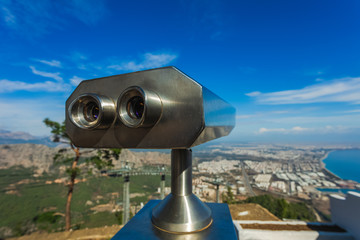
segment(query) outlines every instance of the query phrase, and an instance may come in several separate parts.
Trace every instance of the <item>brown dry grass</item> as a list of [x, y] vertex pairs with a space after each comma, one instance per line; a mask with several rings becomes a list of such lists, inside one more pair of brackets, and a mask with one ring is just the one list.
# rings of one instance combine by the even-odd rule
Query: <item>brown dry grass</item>
[[114, 226], [104, 227], [98, 228], [84, 229], [73, 231], [66, 232], [48, 233], [44, 233], [36, 232], [32, 234], [16, 238], [11, 238], [7, 240], [49, 240], [47, 239], [56, 240], [107, 240], [111, 238], [120, 230], [121, 226], [117, 225], [112, 225]]
[[[230, 210], [231, 214], [233, 220], [251, 220], [270, 221], [282, 221], [266, 209], [259, 205], [254, 203], [248, 203], [246, 204], [233, 204], [229, 205]], [[248, 214], [240, 216], [239, 213], [244, 212], [246, 212], [247, 210]]]
[[283, 231], [316, 231], [337, 232], [344, 232], [346, 231], [341, 228], [336, 226], [329, 225], [331, 226], [323, 225], [313, 225], [309, 224], [305, 225], [282, 224], [260, 224], [256, 223], [252, 224], [246, 224], [240, 223], [241, 227], [245, 229], [257, 229], [262, 230]]

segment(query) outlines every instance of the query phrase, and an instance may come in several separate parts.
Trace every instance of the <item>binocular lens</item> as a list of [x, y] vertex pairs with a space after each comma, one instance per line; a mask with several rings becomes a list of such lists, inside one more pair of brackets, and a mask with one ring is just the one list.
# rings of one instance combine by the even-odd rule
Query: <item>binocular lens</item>
[[134, 96], [128, 101], [127, 106], [127, 111], [130, 117], [134, 119], [141, 119], [144, 111], [144, 101], [142, 97], [138, 96]]
[[99, 116], [99, 106], [94, 102], [88, 102], [84, 107], [84, 113], [83, 111], [84, 117], [88, 122], [93, 122], [97, 120]]
[[115, 118], [116, 111], [115, 110], [115, 106], [111, 98], [90, 93], [86, 93], [76, 98], [70, 105], [68, 111], [69, 116], [71, 121], [77, 126], [83, 129], [104, 129], [110, 127], [113, 122]]
[[120, 119], [125, 126], [133, 128], [144, 127], [151, 127], [155, 125], [161, 115], [162, 108], [162, 104], [160, 99], [158, 95], [148, 90], [143, 89], [137, 86], [133, 86], [124, 90], [118, 99], [118, 112]]

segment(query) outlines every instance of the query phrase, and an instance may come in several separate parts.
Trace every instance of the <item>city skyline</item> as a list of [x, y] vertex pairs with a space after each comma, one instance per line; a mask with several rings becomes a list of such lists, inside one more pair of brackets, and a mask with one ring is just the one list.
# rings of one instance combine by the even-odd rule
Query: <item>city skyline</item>
[[176, 67], [236, 107], [237, 111], [237, 125], [230, 136], [219, 141], [297, 142], [304, 143], [324, 142], [329, 143], [360, 143], [360, 48], [358, 44], [360, 40], [360, 21], [357, 15], [360, 5], [357, 1], [262, 1], [184, 1], [130, 2], [83, 0], [59, 3], [47, 0], [34, 2], [1, 0], [0, 35], [1, 39], [0, 108], [4, 111], [0, 118], [0, 129], [12, 131], [25, 131], [37, 136], [51, 135], [41, 120], [47, 117], [57, 121], [64, 121], [64, 102], [79, 82], [83, 80], [172, 65]]

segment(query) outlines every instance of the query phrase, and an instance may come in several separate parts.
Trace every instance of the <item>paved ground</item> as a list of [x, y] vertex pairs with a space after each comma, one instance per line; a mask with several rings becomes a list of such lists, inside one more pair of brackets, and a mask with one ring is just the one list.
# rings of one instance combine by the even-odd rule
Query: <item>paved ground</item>
[[252, 188], [250, 184], [249, 178], [245, 170], [244, 162], [242, 161], [241, 160], [241, 165], [242, 173], [246, 189], [247, 189], [248, 194], [252, 197], [252, 196], [256, 196], [256, 195]]

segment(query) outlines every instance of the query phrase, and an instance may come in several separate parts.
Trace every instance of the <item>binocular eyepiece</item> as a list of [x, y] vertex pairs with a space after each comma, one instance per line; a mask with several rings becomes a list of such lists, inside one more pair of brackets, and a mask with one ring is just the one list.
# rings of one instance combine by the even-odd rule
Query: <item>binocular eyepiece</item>
[[68, 109], [68, 113], [69, 117], [73, 124], [80, 128], [85, 129], [97, 129], [95, 128], [103, 129], [108, 128], [114, 121], [116, 112], [115, 111], [115, 106], [113, 100], [105, 96], [89, 93], [87, 94], [83, 94], [76, 98], [70, 105]]
[[105, 129], [110, 127], [114, 123], [117, 114], [122, 123], [126, 126], [131, 128], [146, 127], [151, 127], [159, 120], [162, 110], [162, 103], [160, 97], [156, 94], [150, 91], [145, 90], [140, 87], [133, 86], [128, 88], [122, 93], [120, 95], [117, 101], [117, 109], [115, 106], [114, 100], [109, 97], [92, 93], [86, 93], [81, 95], [72, 101], [68, 109], [68, 114], [71, 122], [81, 129]]
[[157, 94], [139, 87], [134, 86], [126, 89], [119, 98], [118, 103], [118, 111], [119, 117], [123, 124], [129, 127], [135, 128], [140, 127], [150, 127], [156, 124], [160, 117], [162, 112], [162, 102], [160, 98]]

